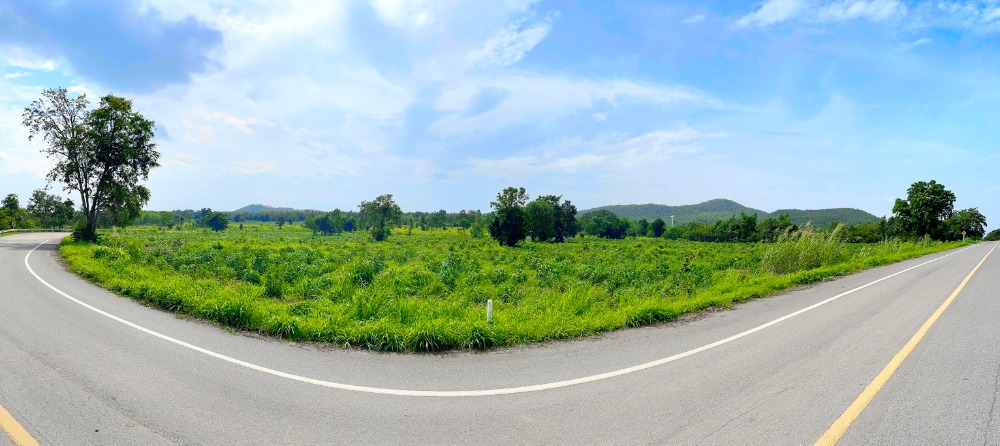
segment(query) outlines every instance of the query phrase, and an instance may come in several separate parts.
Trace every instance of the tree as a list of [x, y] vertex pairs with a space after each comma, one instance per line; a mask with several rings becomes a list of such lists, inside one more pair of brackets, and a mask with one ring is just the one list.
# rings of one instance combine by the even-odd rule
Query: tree
[[616, 239], [624, 238], [627, 233], [629, 226], [627, 220], [619, 217], [612, 212], [605, 209], [599, 209], [599, 210], [588, 212], [581, 217], [580, 222], [583, 231], [588, 234], [603, 238]]
[[665, 231], [665, 221], [661, 218], [656, 218], [651, 224], [651, 232], [654, 237], [661, 237]]
[[8, 194], [0, 204], [0, 230], [31, 227], [32, 223], [29, 221], [27, 212], [20, 208], [19, 200], [16, 194]]
[[955, 194], [948, 190], [942, 185], [933, 180], [929, 182], [914, 182], [907, 191], [907, 200], [897, 199], [892, 211], [903, 231], [908, 235], [918, 237], [927, 235], [939, 239], [944, 236], [944, 222], [952, 216], [954, 203], [956, 198]]
[[555, 238], [556, 234], [556, 223], [558, 220], [558, 202], [554, 205], [543, 197], [539, 197], [527, 204], [524, 211], [526, 222], [526, 230], [528, 235], [536, 242], [546, 242]]
[[491, 202], [491, 206], [494, 210], [494, 215], [489, 227], [489, 234], [503, 246], [513, 247], [527, 236], [527, 223], [524, 210], [528, 197], [524, 188], [507, 187], [497, 195], [497, 201]]
[[545, 242], [561, 242], [576, 235], [576, 221], [575, 216], [577, 212], [576, 208], [571, 202], [567, 200], [560, 203], [562, 196], [547, 195], [538, 197], [525, 206], [526, 230], [534, 241]]
[[62, 200], [60, 197], [46, 193], [44, 189], [37, 189], [33, 193], [26, 208], [27, 212], [37, 219], [42, 227], [53, 228], [66, 226], [72, 222], [74, 215], [74, 203], [70, 199]]
[[556, 242], [563, 242], [565, 239], [575, 237], [578, 231], [577, 223], [576, 219], [577, 209], [569, 200], [564, 200], [560, 206], [559, 218], [557, 219], [556, 238]]
[[373, 240], [382, 241], [388, 238], [391, 231], [392, 226], [399, 223], [402, 213], [399, 207], [392, 199], [391, 193], [377, 197], [373, 202], [363, 201], [359, 204], [360, 215], [366, 226], [371, 232]]
[[977, 238], [982, 238], [985, 234], [985, 229], [987, 225], [985, 216], [980, 213], [976, 207], [955, 212], [945, 223], [946, 231], [945, 238], [951, 240], [962, 240], [965, 236]]
[[227, 214], [220, 212], [214, 212], [207, 208], [203, 210], [199, 223], [203, 226], [209, 228], [216, 232], [225, 230], [228, 226], [229, 222], [229, 218]]
[[640, 219], [635, 226], [635, 235], [643, 237], [648, 236], [650, 229], [650, 223], [645, 219]]
[[78, 238], [93, 241], [97, 238], [96, 230], [99, 216], [108, 213], [112, 222], [122, 224], [136, 218], [149, 197], [149, 190], [138, 183], [147, 179], [150, 169], [158, 166], [159, 155], [154, 142], [154, 123], [132, 109], [132, 101], [112, 95], [102, 97], [96, 110], [87, 111], [88, 102], [84, 93], [70, 98], [65, 88], [44, 90], [41, 97], [24, 110], [22, 123], [29, 129], [29, 140], [40, 134], [48, 145], [43, 151], [55, 164], [47, 177], [49, 181], [60, 181], [67, 189], [79, 191], [85, 222], [73, 235]]
[[20, 208], [18, 196], [15, 194], [9, 194], [2, 200], [2, 209], [10, 212], [14, 212], [19, 210]]
[[989, 232], [984, 238], [984, 240], [989, 241], [1000, 241], [1000, 229], [996, 229]]

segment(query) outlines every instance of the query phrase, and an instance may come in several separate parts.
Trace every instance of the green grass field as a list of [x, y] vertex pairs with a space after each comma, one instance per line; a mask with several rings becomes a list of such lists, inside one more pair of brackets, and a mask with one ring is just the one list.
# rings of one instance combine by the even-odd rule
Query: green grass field
[[[563, 244], [526, 243], [512, 250], [487, 239], [475, 239], [462, 231], [396, 231], [387, 242], [370, 242], [361, 232], [321, 238], [298, 227], [248, 226], [243, 230], [234, 227], [217, 234], [205, 230], [159, 231], [153, 228], [133, 228], [105, 235], [99, 245], [65, 241], [59, 250], [73, 270], [113, 291], [156, 307], [212, 321], [234, 329], [255, 331], [287, 339], [314, 341], [381, 351], [437, 351], [453, 349], [482, 349], [581, 336], [672, 320], [689, 313], [773, 294], [791, 287], [960, 246], [956, 243], [891, 242], [874, 245], [844, 244], [817, 233], [776, 244], [715, 244], [644, 238], [620, 240], [577, 238]], [[492, 323], [486, 321], [487, 300], [495, 303]]]

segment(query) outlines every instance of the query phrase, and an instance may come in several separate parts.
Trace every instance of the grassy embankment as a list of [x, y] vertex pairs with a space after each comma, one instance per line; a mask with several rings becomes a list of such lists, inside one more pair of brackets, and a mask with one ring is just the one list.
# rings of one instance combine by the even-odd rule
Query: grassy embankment
[[[396, 232], [386, 243], [369, 242], [361, 233], [318, 238], [300, 228], [251, 227], [214, 233], [202, 230], [168, 231], [133, 229], [106, 235], [98, 245], [65, 241], [59, 249], [73, 270], [113, 291], [156, 307], [212, 321], [235, 329], [257, 331], [282, 338], [323, 342], [382, 351], [437, 351], [451, 349], [481, 349], [580, 336], [672, 320], [689, 313], [773, 294], [791, 287], [960, 246], [956, 243], [891, 242], [874, 245], [855, 245], [831, 241], [827, 235], [810, 234], [777, 244], [716, 244], [641, 238], [624, 240], [576, 239], [564, 244], [527, 243], [512, 250], [456, 231]], [[487, 299], [494, 301], [494, 320], [487, 324], [485, 313]]]

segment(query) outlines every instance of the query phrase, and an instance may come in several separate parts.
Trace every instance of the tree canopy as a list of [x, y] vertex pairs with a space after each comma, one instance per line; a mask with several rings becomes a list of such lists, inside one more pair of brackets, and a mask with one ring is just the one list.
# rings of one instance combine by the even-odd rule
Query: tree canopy
[[929, 237], [939, 240], [961, 240], [963, 236], [980, 237], [984, 236], [987, 223], [985, 217], [975, 208], [954, 211], [954, 205], [957, 195], [932, 179], [928, 182], [921, 181], [913, 183], [907, 190], [907, 199], [897, 199], [893, 208], [893, 216], [887, 224], [901, 235], [911, 237]]
[[402, 216], [402, 212], [400, 208], [392, 199], [392, 194], [386, 194], [378, 197], [372, 201], [362, 201], [359, 205], [360, 215], [366, 226], [371, 232], [372, 238], [377, 241], [382, 241], [388, 238], [392, 227], [400, 222]]
[[489, 227], [489, 234], [503, 246], [513, 247], [527, 236], [527, 221], [524, 208], [528, 198], [526, 191], [523, 187], [519, 188], [509, 187], [498, 193], [496, 201], [490, 203], [495, 213]]
[[37, 219], [42, 227], [53, 228], [67, 226], [72, 222], [74, 215], [74, 204], [72, 200], [62, 198], [48, 193], [43, 189], [37, 189], [33, 193], [26, 208], [27, 212]]
[[109, 94], [101, 98], [96, 109], [87, 111], [89, 103], [83, 93], [70, 98], [65, 88], [46, 89], [41, 97], [24, 110], [22, 124], [29, 129], [29, 140], [41, 134], [48, 147], [42, 150], [54, 164], [48, 175], [48, 180], [61, 182], [67, 189], [79, 192], [85, 221], [73, 235], [86, 240], [96, 240], [96, 230], [99, 216], [103, 214], [116, 224], [124, 224], [138, 217], [142, 207], [149, 200], [150, 192], [139, 182], [146, 180], [151, 169], [158, 166], [159, 155], [154, 142], [154, 123], [132, 109], [132, 101]]

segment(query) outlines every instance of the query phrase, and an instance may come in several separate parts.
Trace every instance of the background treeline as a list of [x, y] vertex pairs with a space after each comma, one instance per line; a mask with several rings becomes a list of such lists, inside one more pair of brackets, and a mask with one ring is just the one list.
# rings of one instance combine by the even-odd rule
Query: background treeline
[[[370, 202], [362, 202], [358, 211], [335, 210], [328, 212], [251, 205], [234, 212], [214, 212], [210, 209], [142, 213], [135, 223], [169, 228], [206, 227], [218, 231], [226, 229], [230, 223], [250, 222], [300, 226], [322, 236], [368, 229], [375, 240], [385, 240], [394, 228], [404, 228], [410, 233], [417, 229], [425, 231], [452, 228], [468, 230], [475, 239], [488, 235], [502, 245], [515, 246], [523, 240], [538, 242], [561, 242], [580, 235], [619, 240], [626, 237], [649, 237], [706, 242], [742, 243], [777, 242], [807, 227], [809, 232], [834, 234], [838, 240], [851, 243], [873, 243], [895, 239], [961, 240], [965, 238], [999, 239], [998, 231], [986, 234], [986, 218], [975, 208], [954, 210], [955, 194], [933, 181], [912, 183], [905, 199], [896, 199], [892, 216], [870, 219], [866, 212], [849, 209], [831, 209], [815, 211], [791, 211], [777, 215], [741, 212], [712, 222], [671, 223], [669, 218], [637, 219], [617, 214], [609, 209], [652, 212], [652, 207], [666, 208], [673, 211], [696, 210], [703, 216], [707, 213], [720, 215], [737, 209], [752, 210], [729, 200], [713, 200], [699, 205], [671, 207], [656, 205], [610, 206], [577, 213], [576, 207], [560, 196], [544, 195], [531, 200], [524, 188], [505, 188], [491, 204], [492, 212], [485, 214], [477, 210], [454, 212], [401, 212], [390, 195], [383, 195]], [[817, 215], [823, 218], [820, 222], [799, 220], [808, 215]], [[833, 220], [834, 216], [845, 216], [856, 222]], [[45, 199], [43, 191], [40, 202], [59, 201], [54, 198]]]
[[54, 228], [65, 228], [70, 226], [83, 215], [79, 211], [75, 210], [73, 201], [50, 194], [43, 189], [38, 189], [33, 192], [25, 207], [22, 207], [19, 197], [15, 194], [7, 194], [0, 204], [0, 230], [11, 229]]

